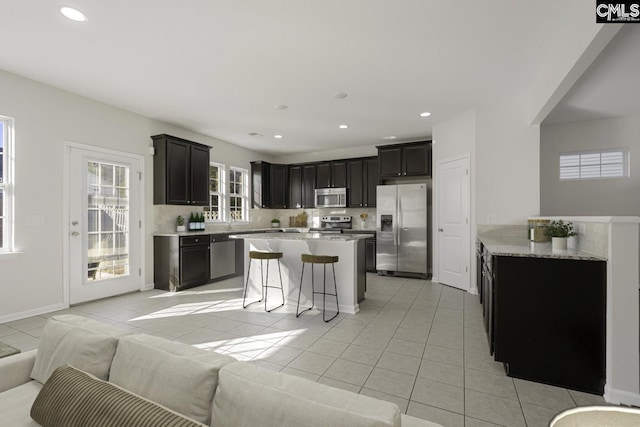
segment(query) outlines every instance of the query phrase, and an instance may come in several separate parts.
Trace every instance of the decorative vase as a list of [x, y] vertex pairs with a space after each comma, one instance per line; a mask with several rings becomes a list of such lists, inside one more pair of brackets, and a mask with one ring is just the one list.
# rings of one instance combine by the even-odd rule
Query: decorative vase
[[184, 225], [177, 225], [176, 227], [176, 231], [179, 232], [185, 232], [186, 230], [186, 226]]
[[566, 250], [567, 248], [567, 242], [568, 238], [566, 237], [552, 237], [552, 250]]
[[361, 220], [361, 228], [364, 229], [366, 228], [366, 222], [365, 220]]

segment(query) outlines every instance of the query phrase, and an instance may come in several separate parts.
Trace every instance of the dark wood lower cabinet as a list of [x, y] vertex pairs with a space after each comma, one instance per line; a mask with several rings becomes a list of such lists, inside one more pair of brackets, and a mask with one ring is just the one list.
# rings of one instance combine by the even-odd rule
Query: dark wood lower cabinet
[[210, 279], [210, 273], [209, 269], [210, 261], [209, 235], [194, 235], [192, 236], [154, 236], [154, 288], [164, 290], [175, 291], [207, 283]]
[[366, 271], [371, 272], [377, 272], [376, 265], [376, 239], [375, 235], [372, 238], [365, 240]]
[[486, 325], [495, 360], [505, 363], [506, 372], [510, 376], [601, 395], [603, 394], [605, 381], [606, 325], [606, 262], [589, 260], [504, 256], [488, 256], [483, 265], [483, 300]]

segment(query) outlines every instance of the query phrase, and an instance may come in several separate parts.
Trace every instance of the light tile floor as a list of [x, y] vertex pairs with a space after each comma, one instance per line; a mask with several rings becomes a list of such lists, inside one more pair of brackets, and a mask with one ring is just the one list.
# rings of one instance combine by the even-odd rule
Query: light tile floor
[[295, 306], [289, 305], [267, 314], [259, 304], [242, 310], [242, 278], [236, 278], [175, 293], [152, 291], [125, 295], [75, 306], [63, 311], [0, 324], [0, 340], [24, 351], [36, 348], [46, 319], [53, 314], [71, 313], [93, 318], [136, 331], [178, 340], [204, 349], [228, 354], [261, 366], [396, 403], [403, 412], [448, 426], [547, 426], [551, 417], [563, 409], [580, 405], [605, 403], [601, 397], [507, 377], [501, 364], [494, 361], [489, 353], [478, 296], [423, 280], [387, 277], [368, 274], [368, 291], [357, 315], [342, 314], [326, 325], [316, 309], [295, 318]]

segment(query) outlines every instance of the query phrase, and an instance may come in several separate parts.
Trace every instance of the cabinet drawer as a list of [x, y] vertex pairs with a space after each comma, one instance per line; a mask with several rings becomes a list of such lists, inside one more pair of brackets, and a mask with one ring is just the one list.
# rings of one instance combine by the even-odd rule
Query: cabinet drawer
[[198, 236], [194, 236], [182, 237], [180, 239], [180, 246], [187, 246], [196, 245], [207, 244], [209, 241], [209, 236], [207, 235], [196, 235]]

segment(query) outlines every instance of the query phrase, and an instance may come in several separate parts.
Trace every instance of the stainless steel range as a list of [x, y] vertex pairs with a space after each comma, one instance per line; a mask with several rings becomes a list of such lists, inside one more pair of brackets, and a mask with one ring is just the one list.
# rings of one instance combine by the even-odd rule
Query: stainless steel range
[[341, 233], [345, 230], [350, 230], [352, 227], [352, 216], [324, 216], [320, 218], [320, 227], [310, 229], [309, 232], [332, 233]]

